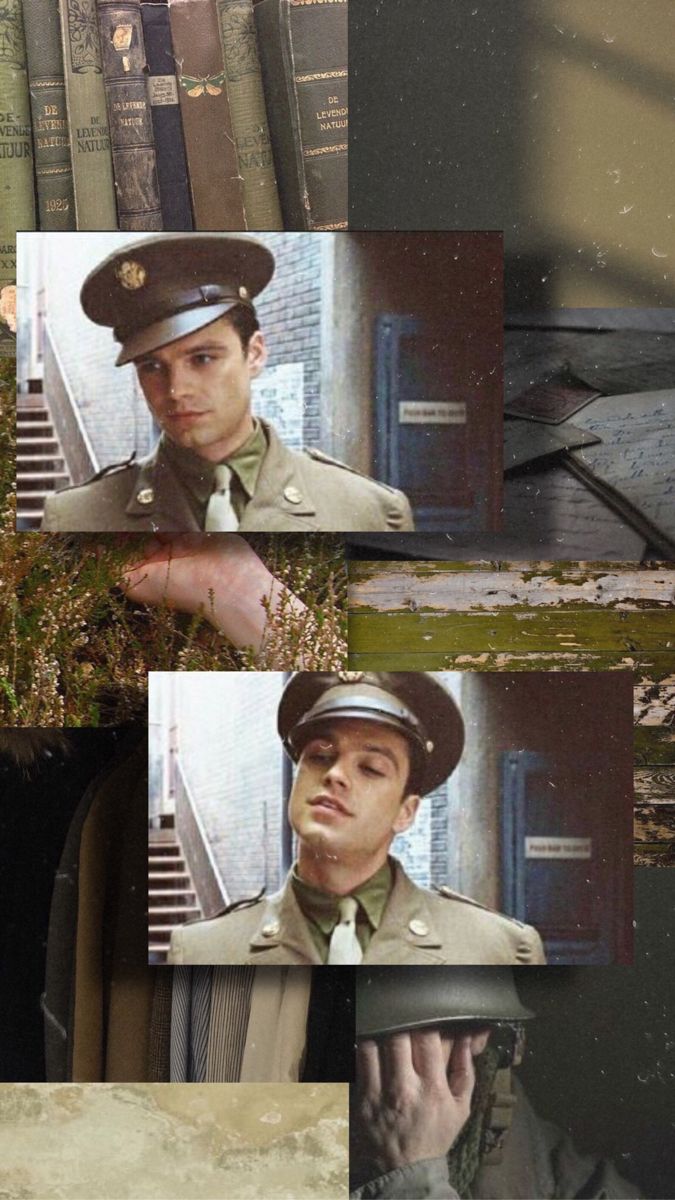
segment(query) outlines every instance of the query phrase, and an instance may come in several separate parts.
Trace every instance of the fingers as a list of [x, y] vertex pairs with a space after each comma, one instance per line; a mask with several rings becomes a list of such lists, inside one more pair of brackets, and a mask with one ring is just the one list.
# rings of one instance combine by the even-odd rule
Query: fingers
[[486, 1029], [472, 1035], [471, 1040], [471, 1053], [473, 1057], [476, 1057], [484, 1051], [490, 1038], [490, 1031]]
[[418, 1030], [411, 1033], [411, 1039], [412, 1061], [415, 1072], [425, 1083], [444, 1089], [446, 1085], [447, 1058], [444, 1048], [440, 1030], [435, 1028]]
[[356, 1061], [357, 1079], [360, 1091], [365, 1098], [374, 1104], [379, 1100], [382, 1085], [379, 1056], [379, 1050], [377, 1042], [371, 1039], [364, 1039], [357, 1042]]
[[471, 1049], [471, 1035], [462, 1035], [454, 1040], [448, 1070], [448, 1081], [450, 1090], [454, 1098], [458, 1101], [464, 1101], [471, 1098], [475, 1082], [475, 1074]]
[[414, 1073], [412, 1058], [412, 1050], [411, 1035], [408, 1031], [391, 1035], [383, 1040], [380, 1044], [380, 1062], [383, 1087], [390, 1093], [398, 1092], [403, 1085], [412, 1080]]

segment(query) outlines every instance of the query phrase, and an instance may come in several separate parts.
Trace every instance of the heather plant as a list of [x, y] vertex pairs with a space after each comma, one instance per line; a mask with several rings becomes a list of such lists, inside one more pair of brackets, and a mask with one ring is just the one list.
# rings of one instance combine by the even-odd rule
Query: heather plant
[[269, 619], [263, 649], [259, 654], [234, 649], [203, 615], [188, 617], [163, 607], [149, 608], [129, 602], [118, 585], [129, 558], [129, 536], [15, 533], [14, 462], [14, 363], [4, 360], [0, 380], [0, 725], [98, 725], [124, 721], [144, 711], [149, 670], [174, 670], [329, 669], [344, 664], [346, 579], [341, 539], [331, 535], [251, 535], [247, 538], [273, 574], [306, 604], [306, 612], [298, 614], [284, 603]]

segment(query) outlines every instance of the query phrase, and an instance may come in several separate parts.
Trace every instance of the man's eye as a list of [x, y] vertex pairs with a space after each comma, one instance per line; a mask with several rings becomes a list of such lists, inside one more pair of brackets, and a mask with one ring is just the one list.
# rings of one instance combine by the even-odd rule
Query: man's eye
[[306, 757], [309, 761], [325, 763], [331, 761], [333, 756], [330, 751], [321, 751], [317, 750], [315, 751], [311, 751], [306, 754]]
[[194, 364], [199, 366], [203, 365], [207, 365], [214, 361], [214, 358], [211, 354], [203, 352], [194, 355], [192, 360]]
[[367, 774], [374, 777], [384, 777], [384, 772], [375, 767], [371, 764], [366, 763], [362, 765], [362, 770]]
[[160, 363], [149, 359], [148, 361], [137, 364], [137, 369], [139, 373], [147, 374], [150, 373], [156, 373], [160, 368]]

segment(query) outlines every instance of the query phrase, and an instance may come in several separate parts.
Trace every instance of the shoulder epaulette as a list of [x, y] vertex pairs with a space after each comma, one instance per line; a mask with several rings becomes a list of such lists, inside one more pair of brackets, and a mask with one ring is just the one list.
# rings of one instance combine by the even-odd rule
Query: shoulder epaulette
[[473, 898], [457, 892], [446, 885], [440, 886], [434, 886], [434, 891], [445, 899], [452, 899], [480, 909], [493, 915], [501, 918], [514, 924], [520, 928], [528, 927], [522, 922], [513, 917], [503, 913], [479, 902]]
[[238, 910], [255, 906], [263, 899], [266, 889], [263, 887], [259, 893], [253, 897], [241, 899], [226, 906], [207, 917], [192, 918], [183, 923], [183, 927], [189, 925], [209, 922]]
[[397, 489], [391, 486], [373, 478], [367, 474], [357, 469], [314, 448], [305, 448], [304, 453], [311, 458], [316, 461], [340, 468], [365, 480], [374, 485], [394, 494], [397, 494]]
[[76, 490], [95, 482], [107, 476], [124, 471], [134, 464], [136, 459], [136, 451], [134, 451], [126, 461], [109, 465], [101, 469], [96, 473], [82, 482], [77, 484], [72, 484], [60, 489], [57, 494], [71, 490]]

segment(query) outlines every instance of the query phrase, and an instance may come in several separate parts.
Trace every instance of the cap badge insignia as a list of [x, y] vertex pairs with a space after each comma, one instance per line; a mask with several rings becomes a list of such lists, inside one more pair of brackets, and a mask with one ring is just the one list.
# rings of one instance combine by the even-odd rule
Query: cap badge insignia
[[128, 290], [137, 290], [143, 287], [147, 278], [147, 273], [145, 268], [138, 261], [132, 260], [125, 260], [116, 267], [115, 272], [116, 276], [122, 287]]
[[150, 487], [139, 490], [136, 496], [136, 499], [139, 504], [144, 505], [152, 504], [154, 501], [154, 490]]
[[247, 288], [243, 286], [239, 286], [238, 293], [240, 300], [244, 301], [248, 301], [250, 297], [249, 298], [249, 293]]
[[364, 677], [365, 673], [362, 671], [342, 671], [338, 672], [339, 681], [346, 683], [356, 683], [361, 681]]

